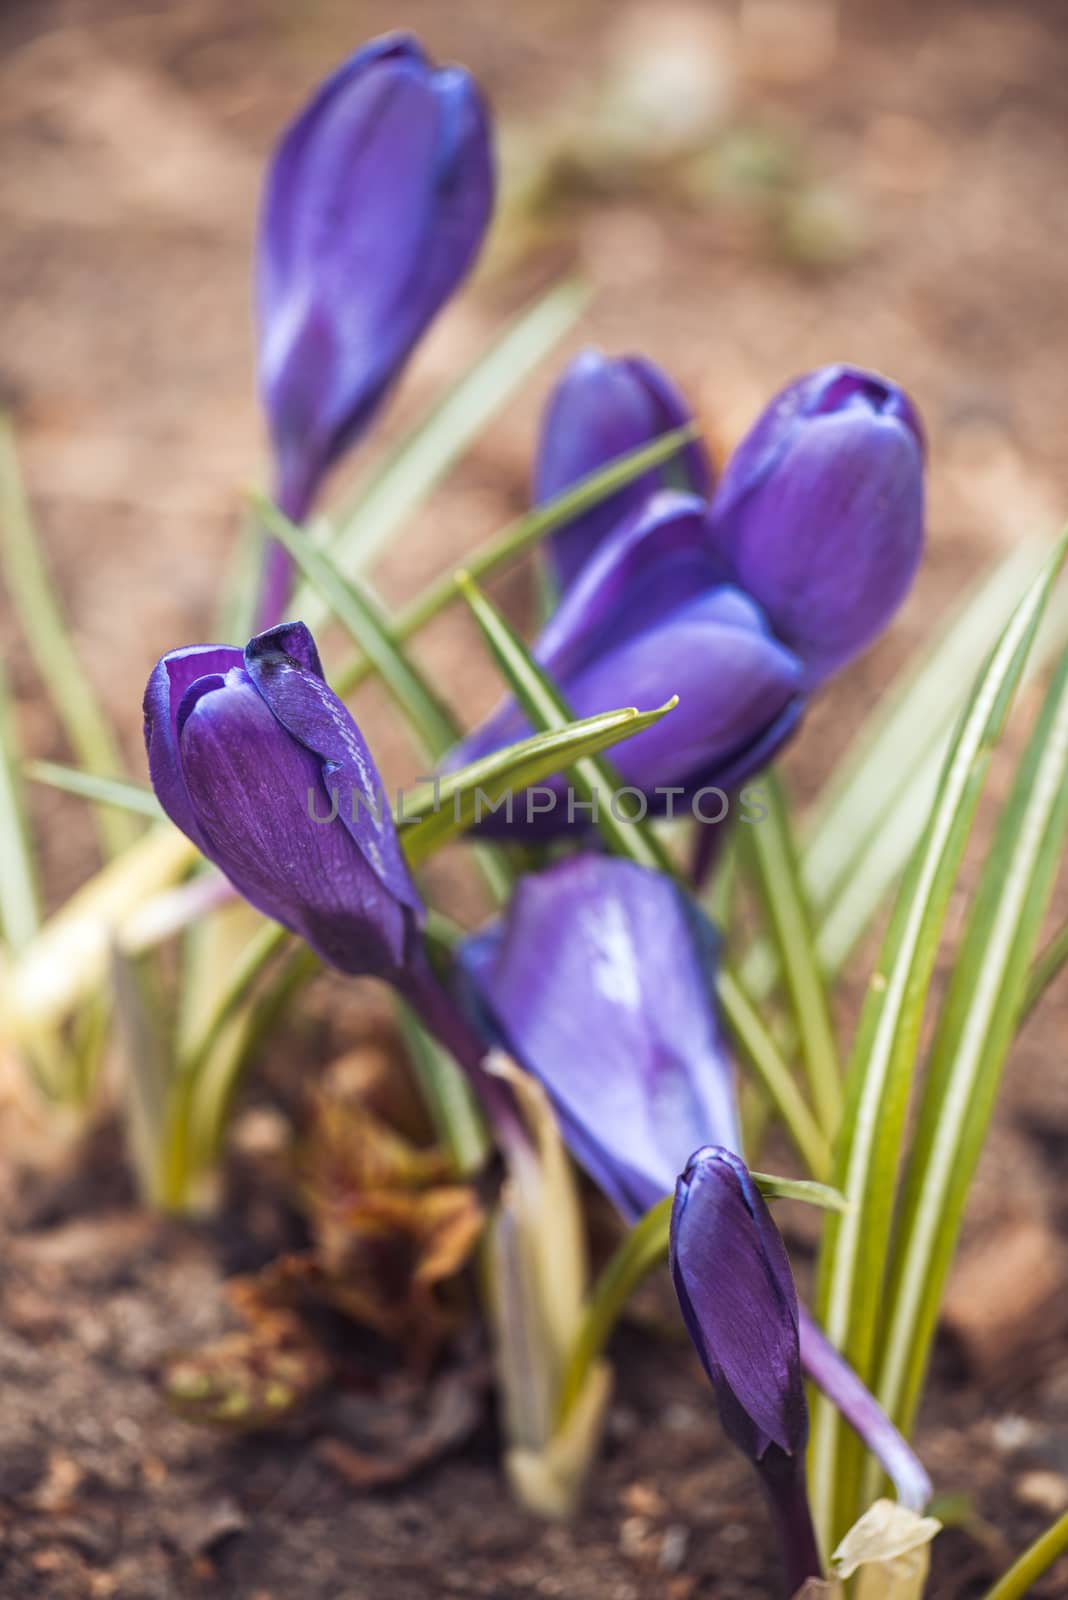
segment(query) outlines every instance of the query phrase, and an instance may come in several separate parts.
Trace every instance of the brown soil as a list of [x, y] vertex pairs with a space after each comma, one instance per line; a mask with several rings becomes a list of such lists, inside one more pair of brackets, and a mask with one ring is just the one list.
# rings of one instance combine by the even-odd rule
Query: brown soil
[[[932, 438], [931, 555], [893, 634], [820, 702], [790, 760], [800, 793], [810, 795], [894, 670], [986, 561], [1027, 534], [1052, 534], [1067, 505], [1065, 303], [1068, 37], [1054, 3], [697, 4], [657, 8], [658, 33], [700, 40], [714, 71], [715, 163], [653, 180], [633, 154], [584, 179], [573, 147], [557, 159], [551, 227], [540, 221], [522, 261], [505, 247], [420, 353], [387, 424], [392, 434], [528, 293], [577, 260], [598, 289], [582, 339], [647, 350], [677, 374], [719, 446], [732, 441], [774, 386], [810, 364], [841, 357], [887, 369], [916, 392]], [[236, 1174], [217, 1226], [161, 1226], [140, 1214], [107, 1129], [91, 1149], [50, 1156], [47, 1178], [18, 1176], [15, 1139], [0, 1146], [4, 1271], [0, 1286], [0, 1592], [4, 1597], [287, 1600], [423, 1600], [438, 1594], [613, 1600], [727, 1600], [776, 1592], [768, 1534], [746, 1470], [721, 1444], [708, 1394], [685, 1347], [646, 1322], [623, 1329], [604, 1460], [577, 1521], [547, 1528], [514, 1508], [500, 1479], [489, 1403], [473, 1436], [431, 1468], [393, 1489], [360, 1493], [341, 1477], [325, 1441], [350, 1435], [352, 1396], [342, 1387], [289, 1435], [232, 1441], [179, 1422], [161, 1404], [156, 1380], [168, 1350], [213, 1335], [226, 1323], [223, 1280], [293, 1241], [280, 1194]], [[0, 393], [12, 406], [40, 524], [92, 676], [138, 764], [138, 706], [146, 672], [161, 650], [203, 636], [261, 443], [250, 377], [249, 254], [259, 170], [273, 133], [315, 77], [355, 42], [399, 20], [385, 0], [139, 4], [126, 0], [9, 0], [0, 17], [0, 290], [5, 308]], [[964, 1260], [919, 1437], [942, 1494], [970, 1497], [978, 1518], [936, 1542], [934, 1596], [966, 1600], [1068, 1502], [1068, 1374], [1060, 1255], [1068, 1148], [1064, 999], [1054, 996], [1020, 1041], [976, 1193]], [[612, 82], [619, 51], [643, 52], [642, 9], [593, 0], [456, 1], [410, 0], [402, 15], [439, 53], [465, 59], [486, 82], [528, 163]], [[544, 372], [505, 413], [382, 569], [383, 588], [399, 598], [522, 505]], [[93, 835], [78, 804], [41, 792], [34, 805], [55, 904], [92, 868]], [[454, 619], [427, 640], [426, 656], [472, 719], [494, 692], [466, 626]], [[1, 596], [0, 641], [20, 695], [28, 744], [42, 757], [67, 754]], [[992, 1337], [974, 1261], [988, 1250], [988, 1303], [1010, 1299], [1012, 1263], [1052, 1262], [1049, 1293]], [[372, 691], [362, 706], [384, 767], [400, 781], [413, 761]], [[360, 1017], [338, 1007], [330, 1049], [352, 1041]], [[1064, 1569], [1035, 1593], [1066, 1593]], [[501, 591], [521, 606], [522, 582]]]

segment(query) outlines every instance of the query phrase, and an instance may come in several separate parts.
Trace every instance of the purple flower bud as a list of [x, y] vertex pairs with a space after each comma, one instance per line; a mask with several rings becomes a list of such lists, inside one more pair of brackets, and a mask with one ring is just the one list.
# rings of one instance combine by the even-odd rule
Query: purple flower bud
[[921, 557], [924, 537], [924, 438], [918, 414], [906, 394], [880, 375], [838, 364], [809, 373], [784, 389], [766, 410], [729, 460], [712, 504], [712, 531], [737, 583], [762, 607], [776, 636], [802, 660], [809, 685], [823, 679], [873, 642], [906, 596]]
[[780, 1534], [791, 1592], [822, 1572], [805, 1488], [804, 1455], [809, 1425], [801, 1368], [797, 1295], [784, 1245], [745, 1163], [729, 1150], [708, 1145], [694, 1154], [678, 1181], [671, 1218], [670, 1269], [686, 1326], [712, 1386], [722, 1424], [729, 1437], [757, 1467]]
[[[560, 494], [617, 458], [693, 421], [692, 410], [667, 376], [651, 362], [640, 356], [608, 358], [593, 348], [576, 356], [553, 389], [543, 415], [534, 476], [535, 502], [540, 504]], [[704, 445], [694, 440], [676, 459], [638, 478], [557, 531], [548, 543], [559, 590], [566, 589], [606, 536], [627, 514], [637, 510], [655, 489], [675, 486], [706, 499], [711, 490], [712, 470]]]
[[783, 1242], [744, 1162], [728, 1149], [707, 1145], [692, 1156], [677, 1183], [672, 1214], [670, 1261], [672, 1276], [689, 1334], [715, 1390], [725, 1429], [736, 1445], [757, 1462], [773, 1444], [790, 1457], [802, 1452], [807, 1441], [808, 1422], [800, 1359], [797, 1295]]
[[326, 962], [344, 971], [396, 979], [412, 962], [424, 913], [400, 847], [374, 762], [355, 723], [325, 682], [314, 640], [302, 623], [281, 625], [252, 639], [245, 650], [206, 644], [168, 653], [154, 668], [145, 695], [145, 733], [152, 783], [165, 812], [253, 905], [305, 939]]
[[630, 1222], [670, 1192], [691, 1150], [710, 1138], [737, 1147], [739, 1140], [732, 1074], [712, 999], [718, 940], [714, 930], [690, 896], [665, 876], [622, 860], [592, 854], [576, 857], [518, 884], [504, 921], [465, 941], [459, 954], [471, 1001], [487, 1033], [544, 1084], [573, 1154]]
[[[770, 634], [760, 609], [748, 596], [723, 581], [719, 562], [710, 549], [703, 503], [666, 490], [654, 496], [602, 543], [560, 604], [534, 648], [534, 656], [558, 685], [576, 718], [627, 705], [649, 710], [678, 693], [680, 706], [651, 727], [613, 747], [610, 759], [626, 784], [642, 791], [652, 811], [660, 812], [687, 802], [702, 788], [731, 789], [762, 768], [795, 728], [803, 708], [801, 667], [793, 655]], [[530, 734], [530, 726], [513, 702], [507, 702], [450, 755], [450, 768], [473, 761]], [[484, 833], [545, 834], [562, 832], [573, 823], [559, 783], [560, 799], [551, 812], [531, 817], [523, 796], [516, 797], [510, 818], [500, 810], [481, 823]]]
[[488, 116], [478, 87], [459, 67], [434, 68], [411, 36], [390, 33], [359, 50], [329, 77], [283, 136], [268, 173], [261, 217], [258, 274], [261, 390], [275, 449], [279, 499], [290, 516], [301, 519], [325, 470], [367, 429], [419, 337], [472, 266], [493, 208], [494, 172]]

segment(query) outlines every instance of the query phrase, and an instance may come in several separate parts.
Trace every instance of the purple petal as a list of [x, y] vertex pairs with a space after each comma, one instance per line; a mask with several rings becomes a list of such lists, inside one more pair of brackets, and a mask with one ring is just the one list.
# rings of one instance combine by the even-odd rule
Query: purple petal
[[184, 695], [199, 678], [221, 674], [242, 663], [242, 652], [236, 648], [218, 645], [200, 645], [173, 651], [161, 658], [150, 676], [144, 698], [144, 731], [151, 781], [163, 809], [180, 830], [203, 851], [205, 847], [186, 787], [178, 754], [177, 715]]
[[304, 938], [327, 962], [345, 971], [389, 976], [402, 969], [408, 957], [413, 916], [371, 868], [341, 817], [315, 822], [330, 815], [330, 797], [321, 759], [285, 731], [243, 668], [231, 667], [225, 674], [198, 679], [184, 695], [177, 719], [181, 765], [205, 852], [253, 905]]
[[548, 1090], [574, 1155], [630, 1221], [668, 1193], [693, 1146], [711, 1137], [737, 1145], [738, 1133], [732, 1078], [711, 996], [716, 956], [715, 934], [692, 901], [667, 878], [628, 862], [587, 854], [519, 882], [504, 923], [464, 943], [460, 957], [471, 994], [488, 1029]]
[[[543, 416], [534, 476], [534, 502], [543, 504], [610, 462], [693, 420], [691, 408], [662, 371], [642, 357], [605, 358], [598, 350], [586, 350], [570, 364], [551, 394]], [[557, 531], [549, 543], [559, 589], [565, 592], [607, 535], [626, 517], [637, 510], [655, 490], [679, 482], [700, 497], [707, 497], [711, 487], [711, 467], [703, 445], [695, 440], [674, 462], [645, 474]]]
[[713, 1385], [724, 1426], [735, 1443], [753, 1459], [760, 1460], [771, 1442], [791, 1457], [803, 1451], [807, 1436], [807, 1414], [800, 1365], [797, 1298], [786, 1252], [766, 1206], [741, 1159], [725, 1148], [707, 1147], [696, 1152], [678, 1182], [672, 1216], [670, 1252], [672, 1275], [688, 1330]]
[[790, 385], [770, 406], [731, 458], [713, 502], [711, 524], [717, 543], [739, 582], [765, 610], [776, 634], [804, 661], [809, 684], [821, 680], [874, 640], [900, 604], [913, 580], [923, 547], [923, 435], [915, 409], [905, 393], [875, 374], [839, 366], [820, 370]]
[[287, 501], [308, 501], [319, 476], [369, 424], [422, 332], [473, 263], [492, 209], [493, 177], [490, 133], [484, 105], [472, 80], [458, 68], [433, 69], [413, 39], [394, 34], [359, 51], [332, 75], [285, 134], [268, 174], [261, 224], [258, 279], [261, 384]]
[[388, 799], [369, 749], [348, 710], [324, 682], [316, 648], [309, 630], [301, 623], [281, 624], [251, 640], [243, 654], [247, 673], [277, 722], [316, 759], [325, 791], [338, 797], [338, 820], [388, 894], [421, 917], [422, 904], [401, 849]]

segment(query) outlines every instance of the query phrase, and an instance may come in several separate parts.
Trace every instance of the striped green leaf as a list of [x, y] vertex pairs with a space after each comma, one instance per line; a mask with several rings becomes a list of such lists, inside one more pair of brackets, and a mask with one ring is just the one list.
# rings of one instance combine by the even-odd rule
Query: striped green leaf
[[[57, 596], [27, 502], [19, 470], [12, 430], [7, 420], [0, 415], [0, 566], [30, 653], [73, 750], [86, 770], [105, 775], [121, 771], [124, 765], [121, 749], [79, 658]], [[101, 843], [107, 854], [114, 855], [138, 837], [142, 825], [130, 815], [110, 810], [99, 813], [98, 826]]]
[[883, 1325], [877, 1392], [887, 1410], [905, 1429], [911, 1426], [923, 1382], [945, 1281], [954, 1254], [969, 1190], [989, 1124], [1005, 1061], [1019, 1021], [1036, 941], [1063, 852], [1068, 819], [1068, 650], [1058, 666], [1005, 806], [973, 900], [931, 1049], [904, 1186]]
[[[925, 1001], [951, 894], [986, 777], [990, 755], [1004, 725], [1065, 551], [1064, 539], [1013, 614], [989, 658], [961, 718], [941, 778], [935, 805], [906, 875], [870, 983], [848, 1070], [846, 1106], [832, 1180], [852, 1207], [846, 1215], [829, 1217], [820, 1263], [816, 1311], [828, 1335], [866, 1382], [870, 1378], [903, 1132]], [[838, 1507], [839, 1495], [856, 1493], [856, 1447], [832, 1405], [820, 1396], [814, 1409], [811, 1482], [817, 1523], [827, 1541], [851, 1522], [850, 1506]]]

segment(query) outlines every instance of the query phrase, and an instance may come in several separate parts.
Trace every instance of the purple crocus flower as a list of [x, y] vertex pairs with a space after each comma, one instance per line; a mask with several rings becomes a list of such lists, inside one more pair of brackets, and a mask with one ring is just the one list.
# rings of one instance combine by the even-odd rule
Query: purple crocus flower
[[[260, 388], [273, 442], [277, 500], [290, 518], [302, 521], [328, 468], [367, 430], [422, 334], [470, 269], [478, 253], [492, 212], [495, 180], [488, 109], [474, 80], [459, 66], [434, 67], [414, 37], [395, 32], [359, 49], [326, 80], [282, 137], [268, 171], [261, 212], [257, 272]], [[259, 612], [262, 627], [276, 622], [285, 605], [291, 564], [280, 546], [271, 547]]]
[[843, 364], [817, 369], [787, 386], [772, 402], [730, 458], [712, 503], [711, 527], [719, 549], [736, 582], [762, 607], [776, 636], [803, 662], [808, 684], [819, 682], [873, 642], [897, 609], [909, 589], [922, 554], [924, 535], [924, 436], [915, 406], [901, 389], [879, 375]]
[[[533, 654], [557, 684], [576, 718], [630, 704], [648, 710], [678, 693], [681, 703], [667, 718], [614, 747], [610, 758], [626, 784], [640, 791], [653, 812], [672, 811], [679, 796], [691, 804], [700, 789], [732, 789], [763, 767], [795, 728], [803, 708], [801, 664], [772, 636], [757, 604], [723, 578], [722, 568], [709, 543], [703, 503], [693, 497], [662, 490], [602, 542], [567, 593], [535, 645]], [[578, 818], [564, 802], [564, 783], [556, 781], [557, 803], [535, 816], [523, 795], [515, 798], [509, 814], [498, 811], [480, 824], [485, 833], [549, 835], [567, 829]], [[471, 762], [530, 734], [530, 725], [510, 700], [451, 752], [450, 767]], [[711, 801], [697, 807], [712, 822]]]
[[208, 645], [174, 651], [163, 657], [153, 672], [145, 695], [145, 729], [152, 783], [167, 814], [252, 904], [306, 940], [326, 962], [344, 971], [397, 978], [412, 962], [424, 913], [405, 861], [373, 761], [356, 724], [325, 682], [315, 642], [302, 623], [280, 625], [254, 638], [245, 649]]
[[692, 1155], [677, 1183], [671, 1217], [670, 1269], [686, 1327], [712, 1385], [724, 1431], [757, 1469], [780, 1535], [791, 1595], [809, 1578], [821, 1576], [821, 1564], [807, 1496], [804, 1454], [809, 1429], [800, 1355], [798, 1301], [787, 1254], [766, 1205], [744, 1162], [730, 1150], [708, 1145]]
[[419, 337], [474, 263], [493, 207], [494, 175], [488, 115], [479, 89], [463, 68], [433, 66], [414, 37], [399, 33], [383, 36], [357, 51], [328, 78], [283, 135], [268, 171], [261, 217], [258, 265], [261, 387], [275, 449], [281, 502], [291, 516], [301, 517], [324, 470], [367, 428]]
[[152, 785], [165, 812], [251, 904], [305, 940], [326, 963], [348, 974], [380, 977], [395, 985], [467, 1071], [502, 1143], [525, 1141], [508, 1089], [483, 1069], [484, 1046], [431, 971], [422, 940], [424, 908], [409, 872], [375, 763], [354, 720], [326, 682], [310, 630], [300, 622], [281, 624], [253, 638], [244, 649], [209, 644], [171, 651], [157, 663], [144, 698], [145, 734]]
[[[544, 503], [617, 458], [693, 421], [692, 410], [666, 374], [642, 356], [607, 357], [591, 348], [574, 358], [554, 387], [543, 413], [534, 474], [535, 503]], [[706, 499], [711, 490], [712, 468], [703, 443], [694, 440], [676, 459], [638, 478], [558, 530], [549, 538], [549, 555], [559, 590], [565, 590], [612, 529], [659, 488], [677, 486]]]
[[[631, 1224], [672, 1191], [695, 1149], [711, 1143], [742, 1154], [732, 1075], [714, 996], [716, 935], [693, 900], [674, 880], [630, 862], [591, 853], [573, 858], [519, 884], [504, 919], [463, 942], [459, 954], [468, 1003], [488, 1039], [506, 1049], [546, 1087], [572, 1154]], [[798, 1319], [803, 1370], [824, 1390], [893, 1478], [902, 1503], [921, 1511], [930, 1497], [930, 1483], [922, 1465], [858, 1378], [802, 1307]]]

